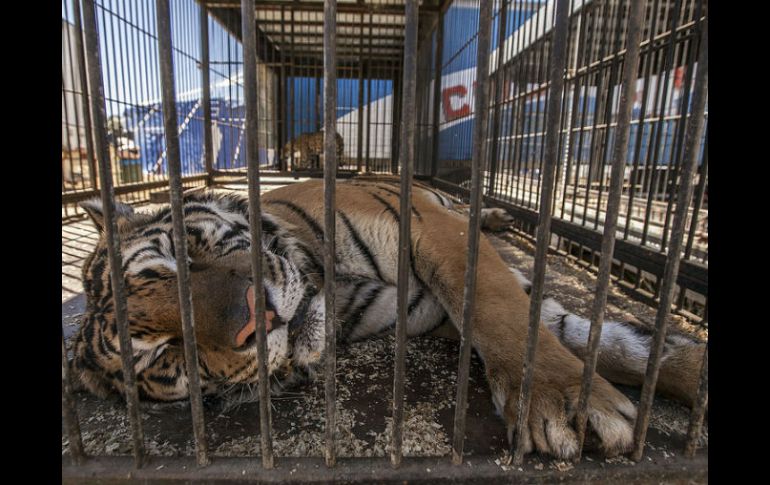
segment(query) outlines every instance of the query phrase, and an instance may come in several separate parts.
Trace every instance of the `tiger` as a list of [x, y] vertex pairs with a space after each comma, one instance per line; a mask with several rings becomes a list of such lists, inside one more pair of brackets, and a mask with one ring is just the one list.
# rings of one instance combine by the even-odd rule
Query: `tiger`
[[[261, 256], [266, 314], [255, 315], [250, 253], [249, 204], [243, 194], [206, 191], [187, 194], [183, 197], [188, 265], [198, 351], [202, 394], [227, 396], [228, 390], [257, 383], [256, 319], [265, 319], [268, 374], [284, 388], [314, 378], [325, 359], [324, 234], [323, 181], [316, 179], [275, 189], [261, 195]], [[177, 273], [170, 206], [150, 213], [136, 213], [131, 206], [116, 203], [115, 217], [121, 247], [128, 319], [139, 398], [151, 401], [176, 401], [189, 398], [178, 300]], [[335, 302], [337, 342], [346, 343], [393, 333], [396, 312], [400, 188], [397, 178], [355, 178], [336, 182], [335, 251]], [[410, 337], [448, 329], [457, 335], [462, 318], [469, 220], [465, 209], [431, 187], [415, 182], [412, 193], [406, 334]], [[477, 269], [476, 308], [471, 320], [473, 349], [480, 355], [494, 406], [512, 443], [527, 338], [530, 282], [519, 272], [509, 268], [484, 234], [480, 236]], [[562, 459], [574, 458], [579, 448], [574, 421], [581, 384], [589, 321], [566, 311], [555, 300], [543, 301], [534, 365], [530, 413], [522, 430], [525, 452], [535, 451]], [[87, 305], [80, 328], [75, 337], [71, 367], [78, 385], [98, 396], [125, 395], [101, 201], [93, 200], [80, 203], [102, 235], [81, 270]], [[631, 450], [636, 407], [610, 383], [641, 386], [653, 336], [626, 322], [604, 322], [588, 410], [588, 424], [603, 452], [610, 457]], [[705, 344], [689, 337], [668, 336], [656, 389], [690, 404], [694, 402]]]
[[[294, 159], [294, 170], [302, 171], [309, 170], [323, 170], [322, 158], [324, 155], [324, 131], [309, 133], [303, 133], [286, 143], [283, 148], [283, 157], [286, 161], [288, 167], [291, 164], [292, 154]], [[342, 166], [344, 146], [344, 142], [342, 137], [339, 133], [335, 133], [335, 141], [338, 166]]]

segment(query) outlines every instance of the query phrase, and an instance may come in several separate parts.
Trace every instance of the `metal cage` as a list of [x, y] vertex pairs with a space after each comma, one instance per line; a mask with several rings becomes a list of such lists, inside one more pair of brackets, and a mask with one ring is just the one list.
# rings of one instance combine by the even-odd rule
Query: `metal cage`
[[[707, 126], [708, 30], [707, 2], [700, 0], [552, 0], [232, 1], [210, 0], [151, 1], [62, 0], [62, 220], [81, 215], [75, 203], [99, 195], [105, 208], [105, 228], [123, 360], [127, 407], [133, 438], [133, 460], [85, 456], [69, 378], [64, 333], [62, 337], [62, 409], [70, 456], [62, 459], [65, 478], [75, 480], [104, 472], [137, 478], [215, 479], [253, 477], [268, 481], [288, 479], [281, 458], [274, 458], [266, 362], [259, 362], [261, 466], [253, 459], [210, 459], [197, 366], [188, 364], [197, 469], [169, 458], [167, 468], [148, 467], [131, 354], [114, 201], [171, 200], [177, 260], [186, 254], [182, 193], [184, 188], [246, 181], [250, 213], [260, 215], [259, 188], [280, 178], [323, 177], [326, 321], [326, 470], [307, 458], [300, 476], [355, 481], [425, 479], [424, 467], [435, 467], [433, 478], [478, 479], [490, 471], [456, 466], [462, 464], [481, 204], [503, 207], [516, 217], [519, 232], [536, 242], [529, 330], [517, 427], [526, 425], [547, 253], [555, 251], [595, 270], [598, 274], [577, 424], [581, 444], [610, 279], [635, 296], [657, 306], [653, 343], [636, 422], [634, 460], [641, 460], [670, 312], [677, 311], [706, 327], [708, 267], [707, 214], [708, 171]], [[401, 185], [398, 288], [391, 468], [385, 460], [353, 459], [338, 462], [335, 451], [334, 179], [364, 172], [400, 174]], [[451, 459], [404, 459], [402, 445], [411, 189], [415, 177], [470, 201], [466, 286]], [[324, 130], [316, 158], [334, 162], [299, 168], [295, 143], [325, 127], [336, 127], [344, 142], [340, 161], [334, 137]], [[178, 267], [186, 362], [197, 362], [192, 303], [185, 266]], [[707, 350], [698, 401], [692, 412], [685, 454], [693, 457], [707, 401]], [[252, 245], [253, 280], [261, 287], [260, 248]], [[260, 217], [250, 217], [252, 240], [261, 240]], [[259, 348], [266, 349], [264, 321], [256, 333]], [[513, 464], [521, 465], [523, 446], [513, 447]], [[265, 309], [263, 297], [257, 297], [256, 314]]]

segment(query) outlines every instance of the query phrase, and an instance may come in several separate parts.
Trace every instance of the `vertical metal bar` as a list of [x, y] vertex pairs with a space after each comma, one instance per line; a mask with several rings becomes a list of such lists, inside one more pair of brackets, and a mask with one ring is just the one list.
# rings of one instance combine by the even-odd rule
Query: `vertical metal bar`
[[558, 0], [556, 8], [556, 19], [549, 70], [550, 92], [547, 109], [546, 153], [537, 232], [536, 252], [533, 273], [533, 281], [530, 296], [529, 325], [525, 360], [523, 364], [523, 377], [517, 406], [516, 441], [513, 456], [513, 463], [518, 466], [522, 463], [524, 451], [524, 439], [526, 435], [522, 431], [527, 422], [529, 413], [535, 353], [537, 347], [547, 251], [549, 246], [555, 171], [559, 159], [558, 148], [561, 106], [566, 63], [567, 37], [569, 22], [569, 0]]
[[397, 468], [402, 462], [402, 445], [404, 410], [404, 392], [405, 370], [406, 338], [408, 311], [409, 280], [411, 253], [411, 231], [412, 181], [414, 166], [414, 150], [416, 115], [417, 41], [418, 21], [418, 0], [407, 0], [405, 4], [404, 54], [402, 96], [402, 113], [406, 113], [401, 124], [400, 177], [400, 210], [397, 303], [397, 320], [395, 332], [394, 389], [393, 418], [391, 441], [391, 464]]
[[487, 191], [489, 195], [493, 194], [498, 167], [499, 140], [500, 136], [501, 101], [505, 79], [503, 65], [505, 61], [504, 52], [505, 34], [507, 26], [507, 5], [506, 0], [501, 0], [501, 6], [499, 11], [498, 32], [498, 38], [496, 62], [496, 74], [494, 105], [493, 122], [491, 130], [492, 135], [489, 177], [489, 181]]
[[325, 159], [324, 168], [324, 268], [325, 316], [326, 362], [325, 377], [326, 423], [325, 436], [326, 440], [325, 459], [327, 467], [334, 467], [336, 459], [334, 433], [336, 425], [335, 403], [336, 399], [336, 355], [335, 264], [335, 252], [336, 222], [335, 183], [337, 168], [335, 135], [336, 130], [337, 83], [336, 60], [336, 20], [337, 4], [336, 0], [324, 0], [324, 123], [325, 127], [324, 144]]
[[586, 430], [588, 400], [590, 396], [596, 364], [612, 264], [625, 163], [627, 155], [630, 127], [639, 61], [640, 45], [646, 2], [631, 2], [629, 9], [627, 42], [623, 70], [622, 86], [620, 94], [616, 133], [611, 170], [611, 175], [601, 250], [601, 257], [596, 289], [591, 318], [591, 324], [585, 356], [581, 389], [576, 416], [576, 427], [578, 442], [577, 462], [580, 458]]
[[283, 171], [289, 170], [286, 163], [287, 155], [284, 151], [284, 145], [288, 142], [287, 115], [286, 111], [287, 101], [287, 86], [285, 46], [285, 8], [282, 4], [280, 12], [280, 46], [281, 44], [280, 55], [279, 88], [279, 101], [277, 109], [277, 116], [279, 120], [278, 146], [279, 152], [279, 169]]
[[442, 10], [439, 14], [436, 30], [436, 51], [434, 62], [434, 79], [432, 125], [432, 155], [430, 176], [432, 178], [437, 176], [438, 164], [439, 160], [438, 153], [439, 147], [440, 125], [441, 92], [442, 76], [442, 72], [444, 21], [444, 14]]
[[[530, 197], [535, 194], [540, 192], [542, 179], [535, 176], [535, 164], [537, 163], [541, 171], [543, 167], [543, 158], [545, 154], [545, 145], [544, 140], [539, 143], [539, 154], [537, 153], [538, 145], [538, 141], [542, 140], [545, 136], [539, 130], [541, 118], [544, 131], [546, 119], [535, 114], [533, 134], [530, 144], [533, 145], [532, 175], [529, 181], [530, 182], [529, 189]], [[545, 83], [542, 79], [542, 75], [547, 75], [547, 64], [546, 58], [549, 54], [545, 41], [540, 41], [540, 57], [537, 61], [536, 84], [540, 86]], [[543, 8], [543, 31], [546, 23], [551, 21], [548, 14], [550, 4], [546, 4]], [[550, 91], [546, 91], [544, 97], [544, 104], [547, 106]], [[538, 93], [537, 104], [539, 111], [539, 105], [540, 93]], [[532, 190], [532, 185], [537, 179], [535, 190]], [[551, 13], [552, 17], [556, 13], [552, 11]], [[557, 95], [562, 97], [562, 92]], [[561, 111], [558, 119], [561, 119]]]
[[122, 270], [122, 259], [119, 249], [120, 244], [115, 213], [113, 181], [106, 132], [106, 119], [102, 73], [100, 58], [98, 33], [94, 0], [83, 0], [83, 23], [90, 90], [91, 112], [94, 128], [96, 154], [99, 164], [99, 172], [101, 180], [101, 201], [103, 206], [105, 235], [111, 272], [111, 280], [116, 322], [119, 336], [126, 402], [129, 419], [131, 425], [134, 457], [134, 463], [137, 468], [141, 467], [144, 459], [144, 437], [139, 412], [138, 394], [133, 363], [133, 352], [127, 317], [127, 307]]
[[[391, 123], [391, 144], [390, 148], [391, 152], [391, 173], [395, 174], [399, 173], [400, 144], [402, 120], [402, 106], [399, 106], [398, 101], [401, 101], [403, 97], [403, 90], [402, 81], [394, 70], [392, 70], [391, 81]], [[391, 63], [392, 68], [395, 63]], [[415, 116], [417, 115], [415, 106]]]
[[372, 98], [372, 61], [372, 34], [373, 16], [371, 12], [369, 14], [369, 40], [368, 44], [369, 48], [369, 60], [367, 63], [367, 97], [366, 130], [366, 160], [365, 165], [367, 174], [371, 171], [371, 120]]
[[700, 435], [708, 398], [708, 345], [704, 353], [700, 376], [700, 383], [695, 403], [692, 409], [688, 428], [687, 439], [684, 452], [686, 457], [693, 458]]
[[[606, 168], [609, 165], [608, 160], [610, 154], [609, 145], [611, 132], [613, 104], [612, 93], [616, 84], [616, 79], [619, 70], [620, 56], [615, 54], [610, 68], [609, 79], [604, 110], [604, 127], [601, 131], [602, 137], [600, 145], [601, 160], [599, 166], [599, 172], [597, 194], [597, 198], [594, 216], [594, 230], [598, 229], [600, 209], [601, 210]], [[620, 51], [623, 22], [622, 3], [618, 3], [616, 10], [616, 22], [614, 31], [615, 41], [615, 45], [613, 51], [616, 53]], [[617, 138], [617, 131], [621, 128], [619, 123], [615, 129]]]
[[[580, 49], [581, 40], [584, 32], [583, 27], [585, 24], [582, 20], [585, 8], [580, 11], [576, 18], [577, 25], [575, 29], [575, 38], [569, 38], [568, 41], [568, 47], [571, 39], [573, 48], [572, 58], [572, 62], [567, 74], [571, 79], [574, 84], [571, 104], [566, 109], [564, 126], [565, 134], [564, 144], [561, 151], [563, 154], [563, 163], [564, 167], [558, 176], [561, 186], [561, 204], [559, 218], [564, 218], [566, 204], [568, 184], [571, 177], [572, 163], [572, 154], [574, 138], [573, 124], [575, 123], [576, 119], [575, 115], [578, 105], [580, 85], [580, 76], [577, 75], [577, 69], [581, 62], [584, 49]], [[574, 0], [571, 1], [571, 11], [574, 10]], [[561, 247], [561, 237], [560, 235], [557, 247]]]
[[[597, 175], [593, 171], [601, 166], [600, 156], [600, 151], [604, 144], [598, 143], [600, 135], [599, 132], [599, 126], [604, 121], [601, 120], [605, 104], [610, 101], [608, 98], [610, 90], [604, 87], [605, 74], [603, 69], [597, 69], [596, 76], [596, 93], [594, 106], [593, 123], [591, 130], [590, 144], [585, 193], [583, 208], [581, 219], [581, 225], [586, 227], [588, 216], [588, 208], [590, 204], [590, 200], [593, 178]], [[598, 60], [603, 59], [609, 43], [608, 26], [611, 25], [611, 1], [605, 2], [600, 22], [602, 27], [600, 38], [605, 39], [599, 44], [598, 55]], [[601, 96], [606, 90], [607, 98]], [[594, 167], [594, 160], [597, 160], [597, 167]]]
[[708, 69], [708, 17], [701, 22], [701, 36], [695, 88], [693, 96], [692, 112], [687, 129], [686, 140], [679, 190], [677, 197], [678, 202], [672, 228], [670, 244], [660, 292], [660, 300], [656, 316], [656, 322], [652, 348], [649, 358], [634, 431], [635, 447], [632, 457], [635, 461], [641, 460], [643, 454], [645, 438], [649, 422], [649, 414], [651, 408], [666, 336], [667, 322], [676, 277], [678, 273], [687, 212], [693, 191], [693, 175], [704, 123], [704, 112], [707, 95]]
[[81, 95], [84, 108], [83, 113], [89, 171], [91, 178], [91, 184], [93, 189], [98, 189], [96, 158], [93, 139], [93, 126], [91, 118], [91, 113], [89, 109], [89, 84], [86, 69], [87, 69], [83, 38], [84, 33], [82, 28], [81, 15], [80, 0], [73, 0], [73, 14], [75, 22], [75, 28], [78, 35], [76, 45], [79, 68], [79, 72], [81, 83]]
[[[71, 122], [70, 121], [66, 100], [71, 92], [74, 101], [75, 85], [75, 71], [72, 67], [74, 64], [72, 50], [73, 50], [72, 43], [79, 39], [80, 34], [72, 35], [71, 29], [66, 37], [66, 64], [70, 66], [68, 79], [70, 80], [72, 89], [65, 91], [64, 74], [64, 68], [62, 72], [62, 95], [65, 101], [64, 106], [64, 126], [66, 133], [66, 143], [71, 167], [74, 168], [74, 164], [75, 160], [72, 156], [73, 151], [70, 142], [71, 138], [70, 129]], [[77, 105], [73, 105], [74, 129], [77, 141], [77, 157], [78, 165], [81, 174], [84, 174], [82, 152], [80, 146], [80, 114]], [[85, 189], [85, 177], [80, 184], [75, 184], [73, 179], [74, 190], [78, 188], [77, 185], [81, 186], [80, 188]], [[63, 2], [64, 16], [69, 17], [67, 2]], [[62, 184], [65, 182], [63, 176]], [[75, 37], [74, 41], [71, 37]]]
[[[671, 146], [669, 169], [673, 168], [672, 179], [668, 193], [668, 199], [665, 220], [663, 224], [663, 233], [660, 246], [663, 250], [666, 246], [669, 230], [669, 225], [671, 218], [677, 177], [676, 172], [681, 164], [681, 157], [684, 146], [685, 127], [690, 96], [695, 57], [692, 53], [693, 51], [697, 52], [697, 42], [694, 39], [690, 40], [686, 40], [680, 45], [683, 52], [679, 55], [692, 59], [686, 67], [686, 73], [683, 86], [683, 91], [679, 102], [680, 106], [679, 111], [679, 120], [677, 124], [672, 147]], [[695, 16], [696, 20], [700, 19], [703, 1], [697, 2]], [[668, 180], [666, 176], [664, 186], [667, 186]], [[695, 7], [692, 2], [691, 8]], [[675, 33], [670, 34], [675, 37]], [[681, 20], [685, 21], [686, 17]]]
[[321, 86], [320, 69], [314, 69], [315, 98], [315, 122], [314, 131], [320, 131], [321, 125], [321, 113], [322, 107], [321, 90]]
[[291, 170], [295, 170], [295, 151], [294, 147], [295, 141], [295, 115], [294, 110], [296, 102], [295, 98], [296, 94], [295, 83], [295, 30], [294, 7], [290, 8], [290, 57], [291, 61], [290, 65], [289, 84], [289, 127], [290, 161]]
[[69, 449], [72, 460], [75, 464], [82, 464], [85, 457], [76, 406], [72, 397], [72, 389], [69, 371], [69, 367], [63, 332], [62, 328], [62, 414], [64, 418], [66, 430], [69, 442]]
[[[241, 5], [242, 28], [245, 118], [245, 154], [247, 163], [251, 245], [251, 261], [255, 300], [254, 306], [256, 315], [265, 315], [264, 292], [262, 278], [262, 242], [259, 168], [258, 151], [258, 128], [257, 109], [258, 95], [256, 74], [257, 76], [256, 28], [254, 0], [244, 0]], [[257, 318], [256, 339], [257, 346], [258, 384], [260, 415], [260, 436], [263, 467], [267, 469], [274, 468], [271, 429], [271, 412], [267, 364], [267, 336], [264, 318]]]
[[489, 77], [489, 56], [492, 15], [492, 0], [479, 0], [479, 28], [477, 42], [476, 96], [475, 100], [472, 154], [471, 207], [468, 234], [468, 248], [463, 307], [460, 350], [453, 438], [453, 454], [452, 461], [456, 466], [463, 462], [463, 454], [469, 373], [472, 344], [472, 331], [471, 320], [474, 313], [476, 290], [478, 253], [480, 236], [480, 219], [482, 192], [482, 168], [486, 157], [485, 143], [488, 123]]
[[357, 172], [360, 172], [362, 167], [363, 149], [363, 129], [364, 89], [364, 67], [363, 46], [364, 42], [363, 27], [364, 21], [361, 13], [360, 18], [359, 45], [359, 68], [358, 91], [357, 132], [357, 155], [356, 168]]
[[[515, 133], [518, 128], [517, 119], [516, 115], [520, 104], [517, 100], [516, 96], [520, 90], [521, 81], [521, 76], [517, 77], [516, 73], [520, 73], [520, 69], [521, 61], [512, 58], [510, 63], [506, 68], [509, 72], [510, 84], [504, 92], [507, 92], [508, 103], [507, 126], [508, 139], [506, 145], [506, 155], [504, 165], [505, 169], [508, 173], [504, 185], [506, 198], [513, 201], [513, 190], [511, 186], [511, 182], [512, 178], [517, 176], [514, 170], [516, 143], [516, 137]], [[522, 17], [524, 13], [521, 8], [513, 8], [513, 25], [518, 27], [512, 32], [511, 39], [511, 50], [515, 49], [520, 45], [519, 40], [521, 36], [520, 27]], [[518, 62], [519, 70], [515, 69]], [[501, 182], [501, 192], [503, 185]]]
[[706, 128], [704, 154], [699, 177], [699, 182], [696, 191], [696, 196], [693, 209], [693, 213], [687, 240], [684, 257], [686, 259], [690, 258], [698, 223], [708, 177], [708, 126]]
[[[641, 244], [645, 245], [647, 241], [649, 228], [650, 216], [653, 200], [657, 198], [659, 173], [657, 168], [659, 161], [662, 156], [660, 152], [662, 129], [667, 106], [666, 102], [668, 94], [668, 83], [674, 63], [674, 55], [677, 33], [677, 28], [679, 24], [679, 11], [681, 7], [681, 0], [677, 0], [673, 10], [669, 26], [670, 36], [666, 50], [666, 54], [663, 69], [664, 81], [658, 83], [658, 89], [661, 89], [662, 83], [662, 92], [660, 98], [660, 107], [658, 112], [657, 123], [655, 127], [655, 137], [656, 145], [653, 149], [651, 145], [648, 150], [652, 157], [652, 172], [650, 176], [650, 183], [645, 211], [645, 219], [642, 231]], [[666, 250], [662, 246], [661, 251]]]
[[204, 158], [205, 170], [209, 176], [205, 184], [209, 186], [213, 184], [213, 152], [212, 121], [210, 87], [210, 63], [209, 40], [208, 17], [207, 8], [204, 3], [199, 6], [200, 12], [200, 35], [201, 57], [201, 74], [204, 134]]
[[[185, 229], [182, 202], [181, 164], [177, 122], [175, 82], [172, 48], [171, 22], [168, 0], [156, 0], [156, 7], [158, 38], [158, 50], [161, 80], [164, 129], [165, 135], [175, 252], [176, 262], [186, 262], [188, 257], [187, 248], [187, 234]], [[184, 349], [196, 450], [196, 459], [198, 466], [204, 466], [209, 463], [205, 429], [195, 332], [195, 328], [189, 269], [187, 264], [177, 264], [177, 279], [182, 325]]]
[[[631, 173], [629, 193], [627, 202], [626, 219], [623, 236], [623, 240], [628, 239], [634, 207], [634, 199], [636, 191], [636, 179], [638, 176], [643, 136], [647, 102], [649, 94], [649, 87], [653, 70], [652, 67], [655, 53], [653, 43], [658, 15], [654, 13], [651, 17], [651, 24], [649, 30], [649, 40], [647, 50], [647, 56], [644, 62], [645, 70], [641, 102], [634, 148], [633, 166]], [[653, 13], [658, 11], [658, 4], [659, 0], [655, 0], [652, 6]]]

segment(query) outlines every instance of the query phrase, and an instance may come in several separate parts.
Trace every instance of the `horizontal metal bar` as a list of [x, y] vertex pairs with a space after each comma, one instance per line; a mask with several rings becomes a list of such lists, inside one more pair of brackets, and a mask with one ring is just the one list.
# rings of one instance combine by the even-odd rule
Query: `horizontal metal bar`
[[[400, 34], [372, 34], [372, 40], [383, 40], [396, 41], [398, 42], [388, 43], [389, 46], [403, 45], [403, 32]], [[305, 32], [299, 33], [294, 35], [295, 44], [303, 44], [306, 42], [297, 42], [297, 39], [304, 38], [314, 39], [323, 37], [324, 32], [321, 30], [316, 32]], [[352, 32], [350, 33], [338, 34], [338, 39], [352, 39], [360, 42], [360, 33], [356, 32]], [[269, 30], [264, 32], [269, 36], [273, 35], [280, 36], [280, 30]], [[351, 42], [345, 42], [344, 45], [349, 45], [354, 44]]]
[[[263, 18], [257, 18], [257, 23], [259, 26], [282, 25], [285, 21], [278, 18], [271, 19]], [[403, 31], [403, 25], [400, 23], [373, 23], [374, 28], [399, 30]], [[311, 27], [323, 27], [323, 21], [313, 20], [299, 20], [295, 22], [296, 26]], [[338, 28], [359, 28], [361, 24], [356, 22], [338, 22]], [[280, 29], [274, 31], [270, 30], [262, 29], [267, 35], [280, 34]], [[403, 39], [403, 32], [400, 38]]]
[[[291, 178], [297, 180], [307, 178], [323, 178], [324, 172], [319, 170], [301, 171], [278, 171], [270, 172], [260, 171], [260, 178], [264, 178], [268, 180], [272, 178]], [[215, 178], [214, 183], [234, 183], [235, 179], [245, 181], [246, 171], [231, 171], [215, 170], [211, 173]], [[348, 170], [338, 170], [336, 178], [350, 178], [357, 175], [356, 171]], [[224, 180], [222, 179], [233, 178], [234, 180]]]
[[[385, 4], [343, 3], [338, 6], [338, 13], [366, 13], [395, 15], [404, 16], [404, 11], [403, 5]], [[324, 2], [298, 2], [291, 0], [270, 0], [268, 1], [260, 1], [256, 10], [259, 11], [279, 11], [283, 8], [293, 10], [297, 12], [302, 11], [324, 12]], [[241, 3], [221, 0], [201, 0], [208, 8], [241, 8]], [[425, 5], [419, 9], [426, 12], [438, 12], [438, 7]]]
[[251, 457], [217, 457], [209, 467], [197, 469], [193, 457], [153, 457], [153, 465], [140, 470], [132, 470], [130, 456], [94, 457], [87, 460], [83, 466], [73, 466], [67, 456], [62, 458], [62, 482], [66, 485], [99, 482], [117, 485], [154, 480], [170, 482], [192, 483], [233, 482], [246, 483], [285, 484], [288, 471], [293, 470], [289, 479], [295, 483], [347, 483], [364, 484], [379, 483], [396, 484], [424, 482], [486, 485], [499, 482], [509, 482], [514, 475], [541, 483], [563, 482], [584, 483], [596, 481], [603, 483], [622, 483], [674, 481], [702, 481], [708, 478], [708, 457], [699, 455], [691, 460], [676, 458], [648, 463], [644, 462], [631, 466], [583, 466], [561, 471], [546, 466], [544, 470], [527, 469], [522, 473], [503, 469], [491, 459], [473, 460], [472, 466], [454, 466], [448, 463], [446, 457], [407, 457], [399, 468], [392, 468], [389, 458], [339, 458], [339, 467], [325, 468], [323, 458], [301, 458], [277, 457], [275, 469], [265, 470]]
[[[122, 185], [113, 188], [114, 195], [124, 195], [154, 189], [164, 188], [168, 186], [168, 180], [161, 180], [157, 181]], [[88, 191], [66, 192], [62, 193], [61, 198], [62, 204], [71, 204], [98, 197], [101, 193], [97, 190], [86, 190]], [[182, 177], [182, 183], [202, 181], [206, 181], [209, 175], [203, 174], [194, 176]]]

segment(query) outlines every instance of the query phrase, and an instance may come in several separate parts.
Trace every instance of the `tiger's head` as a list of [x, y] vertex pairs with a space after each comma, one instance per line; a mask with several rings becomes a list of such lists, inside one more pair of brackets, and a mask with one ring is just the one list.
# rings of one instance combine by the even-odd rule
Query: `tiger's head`
[[[204, 394], [223, 394], [242, 384], [254, 384], [257, 380], [256, 318], [264, 317], [267, 330], [268, 372], [280, 380], [294, 379], [321, 360], [324, 343], [324, 301], [319, 282], [306, 268], [311, 264], [308, 248], [291, 236], [288, 224], [268, 214], [262, 213], [262, 262], [266, 310], [265, 315], [254, 315], [248, 204], [244, 197], [232, 194], [199, 193], [186, 196], [184, 202], [187, 249], [187, 262], [176, 261], [170, 206], [148, 215], [135, 213], [130, 206], [116, 203], [116, 221], [120, 240], [129, 329], [133, 350], [133, 359], [140, 396], [145, 399], [168, 401], [183, 399], [189, 396], [183, 345], [177, 271], [179, 263], [189, 267], [201, 383]], [[99, 241], [83, 267], [83, 284], [88, 304], [74, 347], [73, 369], [83, 387], [100, 396], [124, 392], [120, 349], [101, 201], [92, 200], [81, 204], [101, 233]]]

